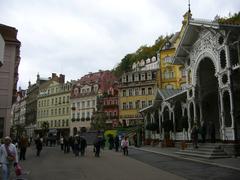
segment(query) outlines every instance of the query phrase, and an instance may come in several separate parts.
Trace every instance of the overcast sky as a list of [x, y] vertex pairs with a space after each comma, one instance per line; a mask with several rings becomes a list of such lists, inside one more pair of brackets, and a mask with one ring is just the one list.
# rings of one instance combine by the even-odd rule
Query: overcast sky
[[[152, 45], [159, 36], [173, 33], [180, 30], [183, 18], [182, 15], [188, 10], [188, 0], [0, 0], [0, 23], [18, 28], [18, 39], [22, 42], [21, 51], [21, 62], [19, 68], [19, 76], [18, 87], [27, 88], [28, 81], [35, 82], [37, 73], [42, 77], [50, 77], [52, 72], [65, 74], [66, 80], [77, 79], [89, 72], [111, 69], [116, 66], [127, 53], [131, 53], [135, 51], [142, 45]], [[227, 16], [230, 12], [234, 13], [240, 10], [240, 0], [191, 0], [191, 10], [194, 18], [213, 19], [216, 14], [223, 16]]]

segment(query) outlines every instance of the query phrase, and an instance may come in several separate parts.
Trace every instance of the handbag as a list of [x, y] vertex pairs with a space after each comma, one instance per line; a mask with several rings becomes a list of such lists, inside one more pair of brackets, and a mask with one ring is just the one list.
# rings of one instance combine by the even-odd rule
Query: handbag
[[18, 164], [16, 164], [15, 167], [15, 172], [16, 176], [18, 176], [22, 175], [22, 169], [20, 165]]

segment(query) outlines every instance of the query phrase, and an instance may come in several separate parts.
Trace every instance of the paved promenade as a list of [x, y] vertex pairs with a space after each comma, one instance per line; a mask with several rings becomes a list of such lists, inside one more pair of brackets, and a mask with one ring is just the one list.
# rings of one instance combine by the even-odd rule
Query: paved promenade
[[28, 180], [95, 180], [130, 180], [134, 179], [143, 180], [155, 180], [159, 179], [180, 180], [184, 178], [148, 165], [136, 160], [129, 157], [124, 156], [120, 153], [117, 153], [113, 151], [106, 150], [102, 153], [100, 158], [93, 157], [92, 147], [88, 147], [87, 151], [87, 155], [84, 157], [76, 157], [71, 153], [65, 154], [61, 151], [59, 147], [44, 147], [40, 157], [35, 157], [35, 150], [33, 146], [27, 150], [27, 160], [20, 162], [25, 171], [30, 171], [30, 173], [27, 177]]

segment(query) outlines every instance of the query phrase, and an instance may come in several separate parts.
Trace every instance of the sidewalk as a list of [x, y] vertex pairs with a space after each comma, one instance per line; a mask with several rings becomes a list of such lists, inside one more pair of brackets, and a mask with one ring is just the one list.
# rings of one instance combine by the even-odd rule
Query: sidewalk
[[179, 148], [175, 147], [171, 147], [169, 148], [165, 147], [163, 148], [158, 145], [159, 146], [143, 146], [138, 148], [133, 146], [131, 146], [132, 149], [136, 149], [148, 152], [150, 152], [162, 155], [178, 158], [191, 161], [207, 164], [208, 164], [225, 168], [227, 168], [235, 170], [240, 171], [240, 157], [234, 158], [230, 158], [212, 159], [207, 159], [194, 157], [186, 156], [179, 155], [174, 152], [176, 152], [180, 150]]

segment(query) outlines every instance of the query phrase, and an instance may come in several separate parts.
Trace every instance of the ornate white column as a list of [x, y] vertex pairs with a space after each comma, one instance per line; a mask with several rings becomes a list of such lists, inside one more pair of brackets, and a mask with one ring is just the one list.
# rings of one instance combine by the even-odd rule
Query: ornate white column
[[225, 140], [225, 125], [224, 110], [223, 99], [223, 95], [220, 89], [219, 88], [219, 92], [220, 104], [220, 111], [219, 112], [221, 113], [219, 113], [221, 121], [222, 121], [221, 129], [222, 135], [222, 140]]
[[235, 140], [236, 139], [235, 134], [235, 130], [236, 132], [235, 128], [234, 113], [234, 107], [233, 98], [231, 86], [231, 69], [229, 68], [231, 65], [230, 61], [230, 57], [229, 46], [227, 45], [225, 45], [226, 58], [227, 64], [228, 70], [227, 68], [228, 82], [229, 89], [230, 103], [230, 112], [232, 123], [232, 135], [233, 139], [231, 140]]

